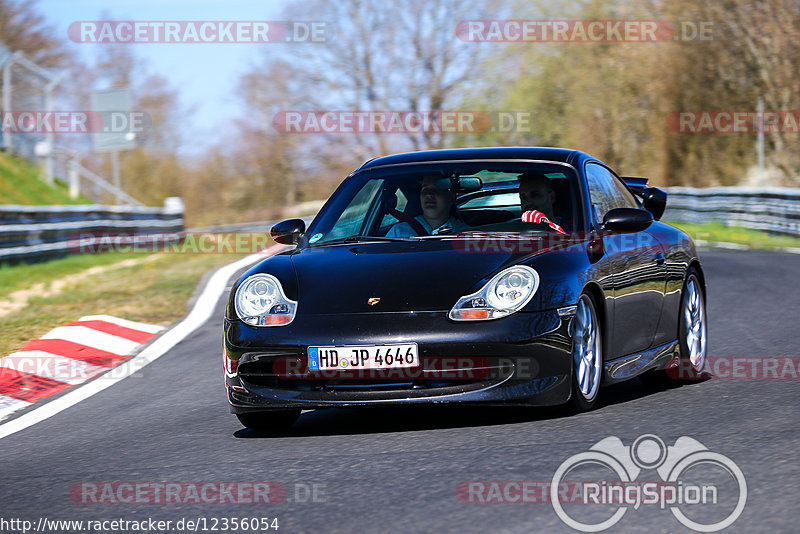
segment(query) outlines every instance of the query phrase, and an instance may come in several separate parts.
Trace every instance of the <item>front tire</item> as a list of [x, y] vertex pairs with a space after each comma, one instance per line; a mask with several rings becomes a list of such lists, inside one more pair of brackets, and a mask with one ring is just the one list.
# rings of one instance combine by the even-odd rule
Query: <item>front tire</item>
[[573, 322], [573, 346], [572, 350], [573, 362], [571, 405], [578, 412], [590, 411], [595, 405], [599, 394], [602, 373], [603, 356], [602, 349], [602, 331], [596, 310], [595, 304], [591, 296], [587, 294], [582, 294], [576, 306], [576, 312]]
[[237, 414], [237, 417], [243, 426], [256, 431], [277, 431], [286, 430], [294, 424], [300, 415], [300, 409], [290, 409], [288, 410], [277, 410], [258, 412], [250, 412]]

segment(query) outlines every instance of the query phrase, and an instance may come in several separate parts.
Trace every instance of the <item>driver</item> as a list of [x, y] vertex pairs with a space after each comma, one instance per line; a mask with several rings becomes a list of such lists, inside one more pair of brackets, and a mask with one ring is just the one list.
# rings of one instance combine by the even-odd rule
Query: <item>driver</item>
[[421, 235], [427, 235], [418, 231], [423, 229], [429, 235], [434, 235], [442, 233], [455, 233], [470, 228], [463, 221], [451, 214], [451, 210], [457, 195], [453, 192], [441, 192], [436, 189], [437, 177], [429, 176], [422, 179], [420, 194], [420, 201], [423, 213], [413, 219], [420, 225], [417, 231], [409, 222], [401, 222], [394, 225], [385, 236], [390, 237], [411, 237]]

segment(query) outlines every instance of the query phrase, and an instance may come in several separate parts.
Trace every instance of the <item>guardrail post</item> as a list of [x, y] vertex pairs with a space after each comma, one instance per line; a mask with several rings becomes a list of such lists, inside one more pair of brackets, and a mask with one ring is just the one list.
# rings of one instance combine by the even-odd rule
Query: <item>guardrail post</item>
[[164, 213], [171, 215], [183, 215], [185, 207], [183, 201], [181, 197], [167, 197], [164, 201]]
[[75, 160], [70, 160], [69, 165], [68, 173], [69, 191], [69, 196], [73, 199], [77, 199], [80, 193], [80, 178], [77, 166]]
[[[7, 113], [11, 112], [12, 101], [11, 98], [11, 61], [7, 61], [3, 66], [3, 86], [2, 107], [3, 111]], [[13, 139], [10, 130], [6, 130], [4, 129], [2, 134], [3, 136], [3, 145], [7, 153], [13, 153]]]

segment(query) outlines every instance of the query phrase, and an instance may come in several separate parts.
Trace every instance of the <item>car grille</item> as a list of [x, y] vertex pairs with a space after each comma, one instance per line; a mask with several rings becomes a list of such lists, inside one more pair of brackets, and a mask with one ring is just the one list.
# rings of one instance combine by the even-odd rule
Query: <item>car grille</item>
[[387, 391], [450, 388], [488, 382], [496, 382], [513, 374], [514, 365], [508, 360], [466, 357], [460, 358], [449, 357], [445, 359], [434, 356], [420, 355], [421, 365], [417, 368], [382, 370], [360, 370], [314, 372], [306, 368], [307, 357], [295, 354], [270, 355], [252, 355], [239, 364], [238, 373], [244, 387], [248, 389], [259, 389], [264, 388], [293, 391]]

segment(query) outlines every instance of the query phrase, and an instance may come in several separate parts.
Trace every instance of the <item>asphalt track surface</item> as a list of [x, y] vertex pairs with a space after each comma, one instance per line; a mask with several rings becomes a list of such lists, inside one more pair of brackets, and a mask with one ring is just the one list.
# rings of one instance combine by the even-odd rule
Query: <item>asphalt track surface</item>
[[[304, 413], [291, 431], [282, 435], [263, 435], [242, 428], [227, 408], [220, 365], [222, 298], [213, 319], [158, 360], [131, 377], [38, 424], [0, 440], [0, 519], [18, 519], [125, 520], [207, 518], [208, 529], [215, 518], [278, 518], [281, 532], [570, 532], [548, 503], [468, 503], [457, 499], [456, 489], [462, 481], [511, 480], [548, 481], [562, 462], [608, 436], [618, 436], [627, 446], [641, 434], [655, 434], [669, 444], [686, 435], [735, 461], [747, 478], [748, 494], [745, 510], [728, 532], [797, 532], [800, 515], [800, 462], [800, 380], [708, 380], [679, 386], [653, 387], [636, 380], [602, 390], [602, 405], [592, 412], [575, 416], [555, 409], [465, 409], [443, 408], [327, 410]], [[796, 356], [800, 332], [800, 256], [782, 253], [706, 251], [701, 254], [708, 281], [709, 356], [746, 357]], [[272, 504], [81, 504], [70, 499], [69, 488], [84, 481], [143, 482], [265, 481], [282, 483], [288, 490], [287, 500]], [[688, 531], [666, 510], [646, 506], [630, 510], [610, 531], [667, 532]], [[305, 489], [317, 484], [317, 502], [307, 502]], [[7, 525], [2, 532], [19, 532]]]

